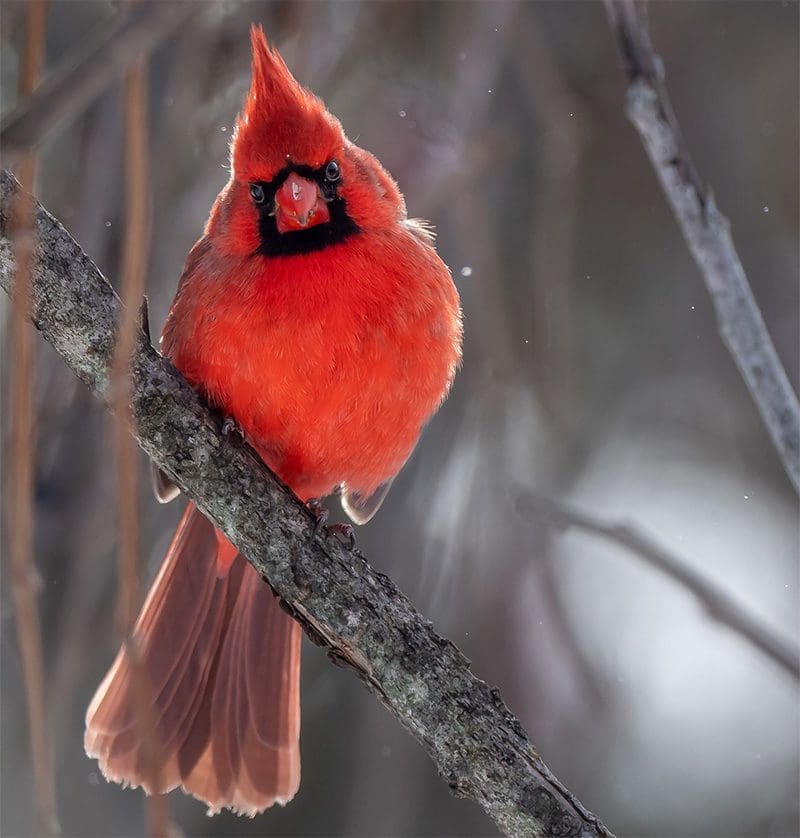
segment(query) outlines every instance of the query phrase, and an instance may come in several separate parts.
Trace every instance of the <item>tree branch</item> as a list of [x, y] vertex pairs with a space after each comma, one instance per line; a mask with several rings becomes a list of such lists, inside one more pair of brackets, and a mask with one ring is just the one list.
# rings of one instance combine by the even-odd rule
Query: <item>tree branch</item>
[[[423, 745], [456, 795], [474, 798], [506, 834], [518, 836], [570, 835], [576, 838], [607, 837], [611, 834], [552, 774], [539, 757], [518, 720], [507, 709], [498, 691], [472, 675], [465, 657], [452, 642], [439, 636], [388, 577], [372, 569], [358, 550], [348, 550], [334, 538], [313, 537], [314, 517], [266, 468], [247, 445], [236, 445], [222, 437], [219, 421], [167, 360], [163, 359], [140, 332], [131, 365], [131, 411], [140, 445], [226, 535], [271, 586], [314, 642], [326, 648], [333, 662], [348, 666]], [[32, 289], [33, 322], [82, 381], [110, 403], [110, 374], [120, 302], [102, 274], [59, 223], [37, 204], [36, 220], [39, 239]], [[13, 290], [14, 263], [7, 232], [10, 207], [19, 187], [10, 173], [0, 175], [0, 282], [10, 294]]]
[[687, 561], [664, 546], [642, 529], [630, 523], [605, 521], [564, 502], [527, 493], [520, 496], [519, 507], [527, 513], [533, 512], [554, 526], [564, 529], [575, 527], [615, 542], [674, 580], [691, 593], [712, 618], [731, 629], [776, 662], [796, 680], [800, 681], [800, 650], [794, 644], [778, 635], [758, 617], [690, 565]]
[[626, 113], [638, 132], [712, 299], [716, 311], [721, 337], [738, 366], [786, 471], [796, 489], [800, 493], [800, 404], [782, 366], [753, 295], [731, 236], [729, 220], [718, 211], [711, 191], [701, 181], [683, 138], [664, 83], [663, 63], [653, 50], [644, 20], [632, 0], [605, 0], [612, 29], [616, 35], [630, 82], [626, 97]]
[[0, 121], [0, 142], [5, 154], [18, 152], [38, 145], [62, 121], [77, 115], [120, 76], [130, 64], [149, 53], [195, 11], [191, 2], [162, 2], [141, 2], [128, 13], [119, 13], [89, 33], [80, 49], [70, 50], [62, 61], [30, 95], [20, 100], [14, 109]]

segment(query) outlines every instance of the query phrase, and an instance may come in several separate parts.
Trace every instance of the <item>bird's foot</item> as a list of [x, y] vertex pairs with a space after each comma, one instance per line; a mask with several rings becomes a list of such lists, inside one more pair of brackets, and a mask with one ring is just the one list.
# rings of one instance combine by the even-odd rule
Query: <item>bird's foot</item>
[[342, 545], [352, 549], [355, 545], [355, 537], [353, 529], [349, 524], [343, 523], [334, 523], [327, 526], [327, 522], [330, 516], [330, 512], [323, 504], [321, 499], [317, 498], [307, 500], [306, 505], [310, 512], [315, 516], [316, 520], [311, 539], [315, 538], [325, 530], [326, 536], [334, 535]]
[[355, 547], [355, 534], [352, 526], [345, 523], [333, 523], [326, 528], [329, 535], [334, 535], [341, 544], [351, 550]]

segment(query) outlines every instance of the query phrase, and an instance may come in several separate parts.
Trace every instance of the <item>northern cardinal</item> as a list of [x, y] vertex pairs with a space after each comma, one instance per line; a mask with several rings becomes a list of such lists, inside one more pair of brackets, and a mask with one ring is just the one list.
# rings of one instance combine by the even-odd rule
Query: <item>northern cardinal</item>
[[[203, 234], [189, 254], [162, 336], [162, 349], [191, 384], [240, 429], [265, 462], [304, 500], [318, 500], [338, 490], [349, 518], [361, 525], [373, 516], [418, 439], [421, 429], [445, 398], [460, 359], [462, 329], [458, 296], [448, 269], [435, 252], [427, 226], [407, 217], [404, 200], [394, 180], [371, 154], [353, 144], [324, 104], [295, 80], [260, 28], [252, 27], [253, 79], [231, 143], [231, 178], [216, 200]], [[280, 609], [278, 600], [234, 547], [189, 503], [137, 622], [135, 634], [151, 699], [158, 787], [152, 787], [135, 708], [130, 661], [123, 647], [87, 710], [85, 745], [108, 779], [160, 794], [178, 786], [208, 804], [210, 814], [225, 807], [250, 816], [294, 797], [300, 783], [299, 625]], [[167, 499], [175, 492], [162, 480], [159, 491]]]

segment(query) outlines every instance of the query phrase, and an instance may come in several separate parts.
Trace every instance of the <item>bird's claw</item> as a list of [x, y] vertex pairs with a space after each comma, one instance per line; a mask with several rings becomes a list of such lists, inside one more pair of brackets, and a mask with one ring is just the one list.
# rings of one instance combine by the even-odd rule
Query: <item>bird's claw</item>
[[241, 428], [231, 416], [225, 416], [222, 423], [221, 432], [224, 437], [228, 438], [234, 435], [243, 441], [245, 437], [243, 430]]
[[306, 501], [306, 506], [316, 519], [312, 535], [312, 539], [322, 534], [324, 529], [326, 536], [334, 536], [343, 545], [351, 549], [355, 546], [355, 537], [353, 528], [349, 524], [343, 523], [334, 523], [327, 526], [327, 522], [330, 516], [330, 511], [323, 505], [321, 500], [317, 498], [313, 498]]
[[328, 534], [335, 536], [342, 545], [352, 550], [355, 546], [355, 537], [353, 527], [345, 523], [334, 523], [327, 527]]

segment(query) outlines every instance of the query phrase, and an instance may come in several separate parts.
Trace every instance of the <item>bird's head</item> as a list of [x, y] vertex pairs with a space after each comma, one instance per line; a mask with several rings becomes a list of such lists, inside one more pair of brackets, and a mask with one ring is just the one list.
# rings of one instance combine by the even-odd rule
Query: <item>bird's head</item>
[[405, 203], [394, 181], [373, 156], [348, 140], [339, 121], [326, 109], [323, 102], [297, 82], [277, 51], [269, 47], [261, 27], [251, 27], [253, 61], [251, 86], [236, 125], [231, 148], [231, 179], [217, 203], [209, 221], [208, 233], [225, 249], [240, 253], [257, 253], [272, 257], [300, 254], [332, 246], [361, 233], [395, 224], [405, 218]]

